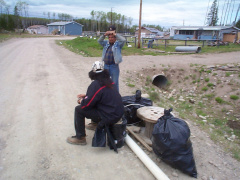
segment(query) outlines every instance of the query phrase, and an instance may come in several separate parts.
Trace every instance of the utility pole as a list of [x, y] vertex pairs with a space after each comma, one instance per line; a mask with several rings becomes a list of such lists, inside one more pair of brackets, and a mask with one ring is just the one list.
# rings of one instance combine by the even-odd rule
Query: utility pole
[[139, 24], [138, 37], [138, 48], [142, 47], [141, 46], [140, 44], [141, 42], [141, 21], [142, 7], [142, 0], [140, 0], [140, 7], [139, 20]]

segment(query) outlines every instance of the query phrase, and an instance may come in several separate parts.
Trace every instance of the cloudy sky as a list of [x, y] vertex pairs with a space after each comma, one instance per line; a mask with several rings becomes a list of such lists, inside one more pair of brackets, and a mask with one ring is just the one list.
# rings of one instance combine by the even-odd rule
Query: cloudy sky
[[[211, 6], [214, 0], [142, 0], [142, 24], [150, 24], [159, 25], [163, 27], [180, 26], [184, 25], [187, 26], [200, 26], [204, 25], [206, 15], [207, 11]], [[97, 11], [110, 12], [111, 10], [122, 15], [133, 18], [132, 24], [138, 25], [139, 19], [140, 0], [49, 0], [21, 0], [29, 3], [29, 16], [39, 17], [43, 17], [44, 11], [46, 15], [48, 12], [53, 13], [64, 13], [72, 15], [75, 18], [91, 18], [90, 13], [92, 10]], [[228, 23], [233, 22], [236, 16], [240, 0], [218, 0], [219, 6], [219, 21]], [[18, 0], [4, 0], [10, 7], [10, 13], [12, 13], [15, 5]], [[237, 19], [240, 17], [240, 13], [239, 11]]]

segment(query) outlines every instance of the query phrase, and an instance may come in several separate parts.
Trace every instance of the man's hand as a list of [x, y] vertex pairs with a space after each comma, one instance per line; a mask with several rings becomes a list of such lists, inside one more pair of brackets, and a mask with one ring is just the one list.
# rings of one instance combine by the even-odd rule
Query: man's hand
[[79, 94], [78, 96], [77, 94], [77, 98], [83, 98], [87, 95], [83, 94]]
[[114, 35], [115, 37], [116, 33], [115, 31], [106, 31], [104, 35], [106, 36], [110, 35]]
[[77, 95], [78, 100], [77, 101], [78, 104], [81, 104], [82, 99], [86, 97], [86, 95], [84, 94], [81, 94]]

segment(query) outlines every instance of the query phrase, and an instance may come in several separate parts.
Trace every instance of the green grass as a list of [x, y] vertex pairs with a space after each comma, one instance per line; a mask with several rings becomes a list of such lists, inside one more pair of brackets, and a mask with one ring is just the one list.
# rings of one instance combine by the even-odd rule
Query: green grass
[[207, 86], [209, 87], [213, 87], [215, 85], [212, 83], [208, 83]]
[[207, 91], [209, 89], [207, 87], [203, 87], [202, 90], [203, 91]]
[[230, 95], [230, 99], [237, 100], [239, 99], [239, 96], [235, 95]]
[[221, 98], [219, 97], [216, 97], [215, 100], [216, 101], [220, 104], [221, 104], [225, 101]]
[[209, 82], [209, 78], [205, 78], [205, 82]]

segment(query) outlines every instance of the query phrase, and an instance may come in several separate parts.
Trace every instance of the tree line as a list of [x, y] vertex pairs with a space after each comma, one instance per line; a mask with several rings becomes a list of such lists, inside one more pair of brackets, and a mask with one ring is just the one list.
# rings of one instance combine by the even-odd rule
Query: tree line
[[[28, 3], [24, 1], [19, 0], [14, 7], [14, 11], [13, 14], [10, 14], [10, 6], [6, 4], [5, 0], [0, 0], [0, 30], [4, 30], [11, 31], [17, 29], [25, 29], [30, 26], [35, 25], [46, 25], [52, 22], [61, 21], [75, 21], [83, 25], [83, 30], [86, 31], [94, 31], [94, 32], [98, 31], [102, 32], [106, 31], [111, 24], [116, 26], [118, 32], [123, 33], [134, 33], [138, 26], [132, 24], [133, 19], [124, 15], [114, 12], [110, 12], [96, 11], [92, 10], [90, 13], [91, 18], [87, 19], [88, 18], [74, 18], [70, 15], [65, 13], [57, 13], [59, 14], [47, 12], [43, 12], [44, 18], [29, 17], [28, 8]], [[161, 31], [163, 31], [164, 28], [158, 25], [153, 25], [143, 24], [142, 27], [148, 27], [155, 28]]]

